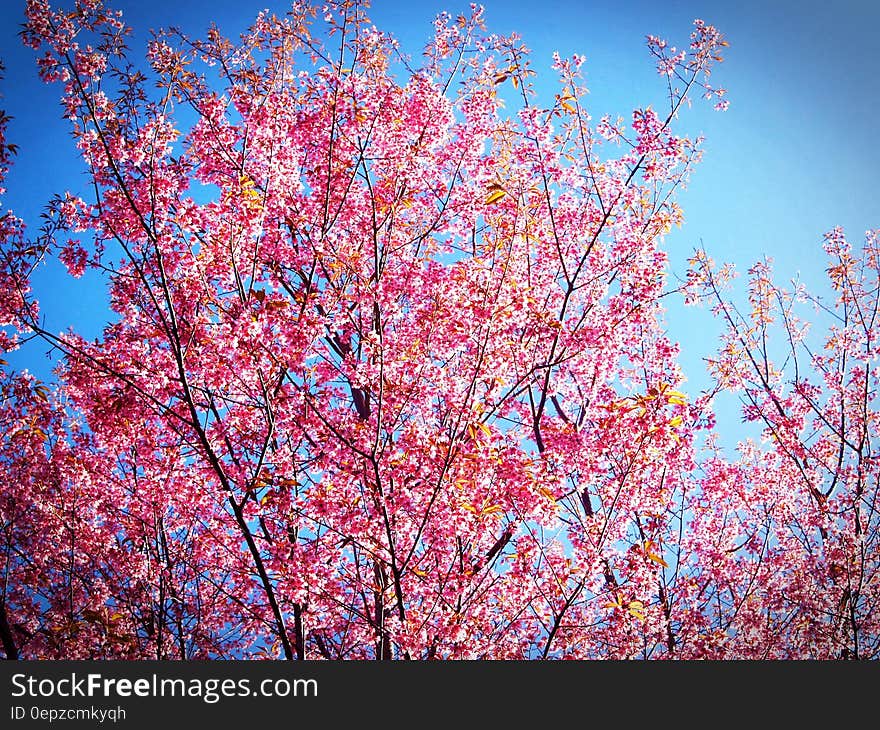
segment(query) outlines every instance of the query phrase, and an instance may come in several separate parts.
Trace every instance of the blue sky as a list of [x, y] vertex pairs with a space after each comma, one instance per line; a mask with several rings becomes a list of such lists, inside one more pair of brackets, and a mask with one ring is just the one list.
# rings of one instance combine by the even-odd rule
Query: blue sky
[[[880, 226], [880, 196], [877, 191], [880, 67], [876, 35], [880, 22], [880, 2], [869, 0], [836, 2], [673, 0], [667, 2], [543, 0], [536, 2], [485, 1], [488, 29], [504, 33], [516, 30], [534, 52], [533, 63], [539, 74], [539, 94], [552, 101], [554, 73], [548, 71], [552, 51], [586, 54], [590, 112], [596, 120], [605, 113], [627, 115], [634, 107], [662, 101], [663, 84], [644, 45], [645, 34], [661, 35], [677, 46], [686, 43], [692, 19], [699, 17], [717, 26], [732, 44], [712, 80], [728, 89], [731, 110], [720, 115], [701, 103], [683, 114], [681, 129], [706, 135], [705, 157], [680, 199], [688, 223], [668, 237], [673, 271], [683, 272], [685, 259], [701, 241], [716, 260], [734, 261], [743, 269], [765, 254], [774, 257], [778, 277], [785, 281], [799, 272], [807, 283], [821, 284], [824, 266], [820, 246], [822, 234], [835, 225], [844, 225], [852, 241], [859, 242], [865, 229]], [[0, 5], [0, 56], [7, 67], [0, 104], [13, 118], [8, 137], [22, 148], [9, 178], [4, 203], [36, 229], [43, 204], [56, 192], [82, 191], [85, 182], [58, 104], [58, 90], [37, 81], [32, 50], [22, 48], [16, 36], [25, 0], [1, 0]], [[137, 32], [132, 44], [137, 59], [150, 29], [175, 24], [192, 33], [201, 34], [212, 19], [232, 37], [245, 28], [262, 6], [283, 12], [286, 3], [269, 0], [117, 0]], [[52, 265], [42, 269], [35, 283], [50, 330], [72, 326], [90, 337], [99, 334], [106, 310], [100, 285], [95, 279], [71, 280]], [[406, 50], [416, 56], [431, 32], [431, 20], [441, 9], [456, 14], [468, 8], [462, 0], [376, 0], [370, 14], [377, 26], [398, 36]], [[670, 308], [670, 331], [681, 341], [694, 389], [703, 382], [701, 358], [710, 354], [716, 328], [707, 313]], [[17, 353], [13, 364], [49, 376], [44, 345]]]

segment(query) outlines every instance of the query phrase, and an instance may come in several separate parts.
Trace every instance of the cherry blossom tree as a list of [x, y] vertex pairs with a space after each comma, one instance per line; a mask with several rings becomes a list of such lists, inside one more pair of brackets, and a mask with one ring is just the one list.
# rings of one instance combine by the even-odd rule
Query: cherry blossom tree
[[[880, 307], [880, 251], [877, 231], [868, 231], [861, 253], [856, 253], [840, 228], [824, 236], [832, 301], [823, 301], [796, 284], [790, 291], [772, 283], [769, 261], [759, 262], [748, 271], [748, 311], [742, 313], [723, 292], [733, 272], [727, 266], [718, 271], [703, 250], [693, 258], [687, 287], [691, 296], [708, 300], [726, 329], [720, 354], [710, 362], [718, 389], [739, 393], [745, 420], [760, 424], [763, 443], [741, 442], [736, 463], [716, 456], [704, 462], [705, 480], [687, 541], [702, 564], [697, 572], [709, 582], [699, 585], [699, 604], [713, 607], [713, 628], [721, 638], [723, 652], [747, 657], [876, 658], [880, 633], [877, 610], [880, 585], [880, 551], [878, 547], [878, 408], [877, 318]], [[811, 322], [827, 320], [826, 332], [811, 332]]]
[[[487, 33], [478, 6], [464, 16], [440, 15], [418, 64], [371, 24], [361, 2], [333, 2], [321, 10], [298, 1], [283, 18], [264, 12], [235, 43], [212, 27], [203, 40], [170, 29], [153, 35], [145, 64], [134, 64], [123, 17], [97, 0], [80, 0], [68, 10], [29, 0], [23, 41], [37, 51], [40, 77], [57, 85], [92, 187], [51, 200], [42, 229], [32, 238], [12, 214], [3, 216], [0, 303], [5, 351], [36, 338], [63, 353], [51, 385], [10, 369], [3, 382], [0, 503], [3, 567], [0, 637], [7, 658], [269, 658], [308, 659], [869, 657], [877, 655], [877, 416], [873, 326], [878, 304], [876, 235], [857, 256], [837, 231], [826, 239], [837, 302], [825, 306], [836, 319], [818, 352], [793, 309], [810, 297], [774, 286], [764, 264], [751, 270], [751, 313], [740, 315], [706, 254], [696, 255], [683, 291], [692, 301], [709, 300], [726, 328], [713, 392], [686, 395], [676, 345], [665, 332], [662, 298], [671, 292], [663, 238], [684, 216], [674, 198], [700, 156], [699, 142], [675, 131], [694, 95], [726, 108], [725, 91], [709, 84], [726, 42], [714, 27], [697, 20], [683, 49], [649, 35], [647, 43], [668, 95], [664, 109], [636, 108], [630, 120], [590, 117], [580, 56], [552, 59], [559, 89], [550, 105], [540, 103], [528, 50], [518, 37]], [[107, 281], [110, 319], [98, 340], [51, 330], [29, 283], [35, 266], [56, 255], [75, 278], [92, 269]], [[712, 399], [720, 389], [739, 393], [766, 436], [730, 457], [714, 442]], [[0, 138], [0, 173], [5, 174], [11, 153]]]

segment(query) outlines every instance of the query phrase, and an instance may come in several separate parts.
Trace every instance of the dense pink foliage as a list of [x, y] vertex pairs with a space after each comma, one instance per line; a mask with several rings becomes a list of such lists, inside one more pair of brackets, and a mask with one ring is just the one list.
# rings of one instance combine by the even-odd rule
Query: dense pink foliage
[[[352, 2], [316, 10], [298, 2], [284, 18], [265, 14], [234, 44], [213, 30], [201, 42], [172, 33], [155, 35], [142, 71], [129, 65], [122, 19], [95, 0], [80, 0], [70, 12], [29, 0], [24, 41], [37, 51], [43, 80], [57, 83], [94, 189], [52, 201], [42, 237], [30, 241], [12, 216], [3, 217], [0, 308], [5, 350], [27, 334], [48, 340], [66, 354], [50, 387], [25, 374], [5, 375], [0, 413], [0, 553], [4, 559], [0, 631], [7, 656], [58, 658], [745, 658], [873, 657], [880, 646], [875, 322], [878, 306], [878, 240], [873, 234], [858, 255], [838, 230], [827, 235], [835, 324], [817, 341], [794, 312], [809, 296], [774, 286], [765, 263], [749, 271], [751, 311], [741, 315], [724, 293], [725, 276], [700, 252], [683, 289], [689, 301], [709, 300], [727, 330], [713, 365], [718, 389], [742, 394], [747, 419], [763, 424], [764, 440], [742, 442], [734, 459], [714, 444], [712, 394], [684, 394], [676, 344], [665, 336], [661, 298], [670, 288], [662, 237], [683, 217], [673, 197], [699, 155], [698, 142], [678, 135], [673, 126], [694, 92], [726, 108], [725, 92], [708, 84], [725, 42], [713, 27], [696, 20], [688, 47], [679, 50], [650, 35], [647, 43], [670, 94], [667, 109], [637, 108], [630, 121], [589, 118], [579, 57], [554, 59], [560, 89], [549, 109], [537, 104], [527, 50], [517, 38], [486, 34], [479, 7], [459, 19], [441, 15], [418, 68]], [[97, 342], [45, 329], [29, 287], [31, 268], [48, 255], [57, 255], [75, 277], [92, 268], [107, 277], [113, 316]], [[0, 138], [0, 173], [9, 164]]]

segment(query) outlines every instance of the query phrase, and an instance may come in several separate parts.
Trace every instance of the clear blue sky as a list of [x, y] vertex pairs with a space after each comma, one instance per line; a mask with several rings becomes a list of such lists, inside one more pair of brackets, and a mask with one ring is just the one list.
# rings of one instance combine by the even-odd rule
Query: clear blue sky
[[[518, 31], [534, 53], [534, 68], [547, 72], [552, 51], [585, 53], [592, 117], [606, 113], [626, 115], [635, 107], [662, 101], [663, 84], [644, 45], [645, 34], [662, 35], [678, 46], [686, 42], [692, 19], [699, 17], [717, 26], [732, 44], [713, 78], [730, 92], [731, 110], [720, 115], [701, 103], [683, 114], [683, 129], [706, 134], [705, 157], [681, 199], [688, 223], [668, 239], [674, 271], [683, 271], [685, 259], [701, 239], [715, 260], [731, 260], [743, 267], [767, 253], [775, 258], [777, 274], [785, 280], [799, 272], [807, 282], [820, 282], [824, 265], [819, 246], [822, 234], [836, 224], [845, 226], [852, 240], [860, 241], [865, 228], [880, 226], [880, 195], [877, 190], [880, 71], [877, 32], [880, 22], [879, 0], [841, 0], [834, 2], [681, 0], [604, 2], [565, 0], [514, 1], [488, 0], [485, 4], [488, 29], [499, 32]], [[37, 228], [41, 206], [56, 192], [83, 189], [84, 180], [57, 102], [58, 89], [42, 85], [36, 78], [32, 51], [22, 48], [16, 36], [25, 0], [0, 0], [0, 55], [7, 67], [1, 106], [14, 117], [8, 137], [22, 148], [11, 174], [5, 203]], [[173, 24], [199, 35], [213, 19], [227, 35], [237, 35], [263, 6], [282, 11], [286, 3], [273, 0], [117, 0], [137, 32], [132, 47], [142, 51], [147, 29]], [[49, 266], [40, 271], [37, 288], [50, 329], [59, 330], [72, 325], [90, 337], [98, 334], [104, 319], [103, 291], [93, 278], [73, 282]], [[468, 8], [462, 0], [376, 0], [370, 14], [377, 26], [396, 35], [408, 51], [417, 56], [431, 29], [431, 20], [441, 9], [456, 14]], [[682, 342], [694, 387], [702, 383], [700, 358], [710, 354], [714, 330], [706, 313], [671, 309], [670, 329]], [[48, 369], [43, 346], [18, 353], [13, 363], [47, 376]], [[543, 86], [549, 101], [555, 88]]]

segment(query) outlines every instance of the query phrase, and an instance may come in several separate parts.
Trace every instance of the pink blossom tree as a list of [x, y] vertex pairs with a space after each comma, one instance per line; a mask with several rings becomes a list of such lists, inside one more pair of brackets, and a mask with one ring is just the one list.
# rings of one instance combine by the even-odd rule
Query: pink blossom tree
[[[796, 284], [790, 291], [772, 283], [769, 261], [759, 262], [748, 271], [748, 311], [741, 312], [723, 292], [732, 272], [728, 266], [718, 270], [702, 250], [693, 258], [687, 286], [690, 295], [707, 300], [726, 329], [719, 354], [710, 361], [717, 388], [741, 395], [744, 420], [760, 424], [763, 443], [742, 442], [735, 463], [717, 456], [705, 460], [702, 493], [687, 542], [700, 562], [697, 605], [714, 605], [712, 627], [719, 637], [721, 654], [757, 658], [877, 658], [880, 635], [880, 559], [878, 501], [880, 470], [876, 445], [880, 430], [878, 408], [877, 317], [880, 310], [880, 231], [868, 231], [861, 253], [856, 253], [839, 228], [824, 236], [832, 301], [824, 302]], [[826, 332], [812, 332], [812, 321], [828, 321]]]
[[[590, 119], [579, 57], [553, 59], [560, 89], [549, 107], [538, 102], [528, 51], [518, 38], [487, 34], [479, 7], [460, 17], [440, 15], [419, 66], [371, 24], [359, 2], [337, 2], [320, 11], [298, 2], [284, 18], [263, 13], [235, 44], [213, 29], [200, 41], [169, 30], [152, 38], [145, 67], [132, 65], [122, 17], [97, 0], [79, 0], [69, 12], [29, 0], [23, 40], [38, 51], [41, 78], [57, 84], [91, 183], [90, 194], [52, 200], [42, 233], [32, 240], [12, 215], [3, 217], [0, 305], [6, 351], [36, 336], [64, 353], [51, 386], [11, 372], [3, 382], [0, 511], [3, 566], [0, 636], [7, 657], [134, 658], [278, 657], [300, 659], [872, 657], [878, 650], [876, 413], [871, 410], [878, 378], [872, 333], [878, 304], [876, 236], [859, 258], [836, 231], [828, 239], [839, 318], [817, 356], [792, 308], [807, 295], [775, 287], [763, 267], [753, 269], [752, 314], [740, 317], [703, 253], [694, 259], [686, 296], [711, 300], [728, 333], [714, 367], [718, 388], [742, 393], [748, 417], [765, 425], [766, 444], [744, 443], [734, 460], [711, 446], [713, 393], [685, 395], [676, 344], [665, 333], [661, 298], [670, 291], [662, 237], [683, 218], [674, 196], [700, 155], [698, 141], [676, 134], [676, 119], [695, 93], [725, 107], [724, 91], [708, 84], [725, 42], [713, 27], [698, 20], [682, 51], [651, 35], [647, 43], [669, 90], [666, 109], [638, 108], [630, 120]], [[91, 268], [106, 278], [113, 318], [97, 341], [47, 328], [29, 284], [33, 268], [46, 256], [58, 256], [75, 278]], [[786, 347], [778, 366], [765, 342]]]

